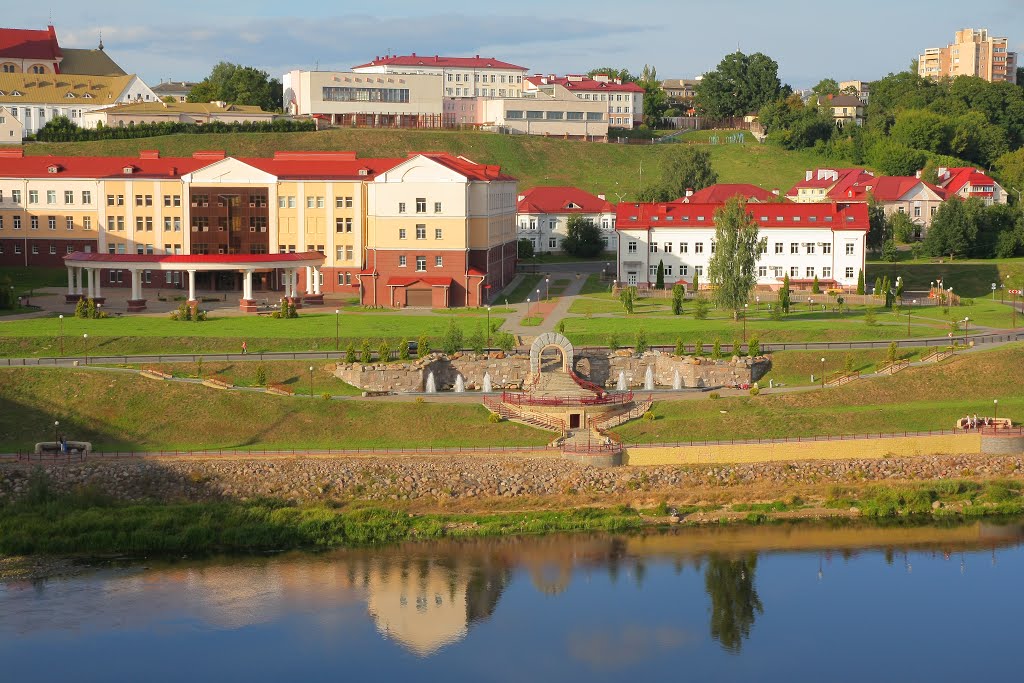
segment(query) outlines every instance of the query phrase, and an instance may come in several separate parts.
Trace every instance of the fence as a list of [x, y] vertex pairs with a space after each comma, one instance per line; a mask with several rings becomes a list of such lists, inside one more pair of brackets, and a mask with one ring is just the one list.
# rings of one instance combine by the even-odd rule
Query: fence
[[510, 405], [521, 406], [567, 406], [620, 405], [631, 402], [633, 398], [633, 392], [619, 393], [607, 393], [600, 396], [533, 396], [526, 393], [504, 392], [501, 397], [502, 402]]
[[659, 442], [626, 444], [627, 447], [669, 447], [747, 445], [783, 443], [826, 442], [882, 439], [908, 437], [945, 436], [955, 435], [978, 434], [985, 436], [1024, 436], [1024, 426], [1006, 428], [982, 428], [967, 431], [958, 429], [947, 430], [913, 431], [848, 435], [831, 435], [746, 439], [718, 440], [694, 440], [686, 442]]

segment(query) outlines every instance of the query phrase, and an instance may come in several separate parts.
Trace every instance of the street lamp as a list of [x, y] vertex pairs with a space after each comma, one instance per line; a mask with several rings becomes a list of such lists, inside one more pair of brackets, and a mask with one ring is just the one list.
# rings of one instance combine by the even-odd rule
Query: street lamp
[[54, 423], [54, 434], [55, 438], [54, 441], [55, 447], [59, 448], [59, 444], [60, 444], [58, 435], [59, 421], [55, 420]]
[[993, 401], [994, 407], [994, 420], [998, 420], [998, 399], [994, 399]]
[[964, 338], [964, 346], [967, 347], [967, 341], [969, 325], [969, 317], [965, 317], [963, 321], [965, 325]]
[[541, 303], [540, 291], [539, 287], [536, 291], [536, 296], [537, 294], [536, 300], [538, 304], [538, 314], [540, 310], [539, 304]]
[[491, 306], [489, 305], [485, 308], [487, 308], [487, 346], [489, 350], [491, 343], [491, 331], [490, 320]]
[[545, 300], [550, 300], [550, 296], [549, 287], [550, 278], [545, 277]]
[[308, 369], [309, 369], [310, 383], [310, 393], [311, 399], [314, 395], [313, 374], [314, 368], [311, 364]]
[[527, 305], [526, 317], [530, 317], [530, 307], [531, 301], [530, 297], [527, 297], [526, 301]]
[[745, 344], [747, 340], [746, 333], [746, 323], [748, 304], [744, 302], [743, 323], [743, 341]]
[[336, 351], [340, 351], [340, 309], [336, 309]]
[[88, 365], [88, 357], [89, 353], [88, 340], [88, 334], [84, 332], [83, 337], [85, 348], [85, 364]]
[[60, 354], [62, 358], [64, 355], [64, 351], [63, 328], [63, 321], [64, 317], [62, 313], [60, 316], [59, 314], [60, 328]]
[[[909, 338], [911, 335], [911, 306], [908, 306], [907, 309], [908, 322], [907, 323], [907, 337]], [[915, 298], [912, 302], [913, 306], [917, 304], [917, 301]]]
[[826, 388], [825, 387], [825, 364], [826, 360], [823, 356], [821, 359], [821, 368], [822, 366], [821, 375], [821, 381], [822, 389]]
[[996, 283], [991, 283], [992, 298], [994, 302], [994, 300], [997, 287]]
[[760, 297], [756, 295], [757, 310], [760, 311]]

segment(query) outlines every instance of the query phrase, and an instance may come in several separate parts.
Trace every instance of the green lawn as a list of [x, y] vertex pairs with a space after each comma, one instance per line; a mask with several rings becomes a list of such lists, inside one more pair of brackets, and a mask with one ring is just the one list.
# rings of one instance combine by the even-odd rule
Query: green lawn
[[67, 287], [67, 272], [66, 268], [18, 267], [0, 267], [0, 286], [13, 287], [15, 292], [15, 296], [23, 295], [45, 287]]
[[[0, 369], [0, 451], [8, 452], [32, 447], [38, 441], [52, 439], [53, 420], [60, 420], [62, 432], [70, 439], [91, 441], [98, 450], [317, 448], [365, 448], [544, 445], [552, 438], [548, 433], [508, 422], [490, 424], [487, 411], [481, 405], [366, 401], [337, 401], [218, 390], [199, 385], [153, 381], [136, 375], [87, 370], [55, 369]], [[297, 381], [298, 390], [308, 377]]]
[[[65, 318], [63, 326], [65, 354], [80, 355], [85, 351], [84, 333], [89, 334], [88, 345], [90, 354], [174, 353], [203, 352], [237, 352], [245, 339], [250, 353], [278, 350], [333, 350], [335, 346], [336, 315], [331, 313], [302, 313], [298, 319], [280, 319], [246, 316], [218, 317], [199, 323], [173, 321], [165, 317], [125, 317], [96, 320]], [[443, 316], [345, 312], [340, 317], [341, 348], [349, 339], [358, 343], [363, 339], [379, 340], [385, 338], [394, 344], [402, 339], [413, 340], [424, 334], [436, 339], [441, 337], [452, 320], [467, 334], [483, 324], [480, 316]], [[60, 323], [56, 317], [0, 322], [0, 356], [49, 356], [59, 353]], [[502, 324], [505, 318], [491, 314], [492, 323]]]
[[[164, 156], [187, 156], [198, 150], [220, 149], [237, 156], [271, 156], [275, 150], [352, 150], [363, 156], [403, 157], [411, 151], [444, 151], [466, 156], [478, 162], [501, 165], [504, 171], [518, 178], [521, 190], [541, 185], [572, 185], [593, 193], [622, 192], [629, 200], [645, 185], [659, 179], [662, 161], [673, 145], [626, 145], [589, 143], [531, 136], [512, 136], [466, 131], [336, 129], [317, 132], [266, 134], [178, 135], [128, 140], [112, 140], [75, 143], [37, 143], [25, 148], [29, 155], [119, 155], [136, 156], [143, 149], [159, 150]], [[836, 164], [809, 150], [796, 152], [772, 146], [752, 144], [708, 146], [721, 182], [759, 184], [766, 188], [787, 189], [803, 177], [805, 170], [825, 164]]]
[[[319, 361], [267, 361], [263, 362], [205, 362], [200, 365], [195, 363], [151, 363], [143, 365], [118, 366], [139, 370], [153, 369], [170, 374], [177, 378], [214, 378], [226, 381], [238, 387], [256, 387], [278, 384], [286, 386], [297, 394], [310, 395], [310, 375], [309, 368], [313, 367], [313, 393], [319, 396], [326, 392], [334, 396], [360, 396], [363, 391], [338, 379], [333, 373], [336, 364]], [[257, 374], [261, 365], [267, 378], [265, 385], [259, 383]]]
[[506, 294], [497, 297], [496, 301], [506, 301], [510, 304], [523, 303], [528, 297], [533, 302], [537, 302], [537, 298], [536, 290], [540, 288], [543, 280], [543, 276], [536, 274], [525, 274], [519, 284], [513, 289]]
[[894, 282], [897, 276], [903, 276], [906, 289], [927, 291], [931, 282], [941, 279], [945, 288], [953, 287], [955, 294], [968, 297], [991, 297], [991, 283], [1004, 284], [1007, 288], [1024, 289], [1024, 258], [981, 260], [952, 260], [946, 259], [927, 259], [904, 261], [896, 263], [868, 262], [866, 274], [866, 281], [870, 287], [878, 277], [889, 275]]
[[581, 295], [590, 295], [602, 293], [610, 293], [611, 281], [604, 281], [600, 273], [595, 273], [588, 276], [580, 292]]
[[[775, 384], [782, 383], [786, 386], [803, 386], [810, 385], [810, 376], [815, 375], [816, 383], [820, 380], [822, 369], [828, 375], [839, 370], [846, 370], [848, 360], [852, 370], [864, 373], [874, 373], [880, 364], [884, 363], [887, 357], [888, 349], [854, 349], [846, 351], [788, 351], [771, 353], [771, 369], [759, 382], [760, 386], [767, 387], [771, 379]], [[917, 361], [930, 350], [922, 348], [899, 348], [896, 356], [901, 360]], [[823, 367], [821, 357], [827, 359]]]
[[892, 376], [855, 382], [839, 388], [798, 393], [674, 402], [656, 401], [652, 410], [657, 419], [634, 421], [616, 430], [626, 442], [641, 443], [700, 440], [745, 439], [951, 429], [957, 419], [968, 413], [991, 416], [994, 398], [999, 400], [999, 417], [1011, 417], [1016, 423], [1024, 419], [1024, 396], [1021, 392], [1019, 374], [1013, 370], [1024, 364], [1024, 345], [1018, 344], [981, 353], [961, 355], [940, 364], [911, 368]]

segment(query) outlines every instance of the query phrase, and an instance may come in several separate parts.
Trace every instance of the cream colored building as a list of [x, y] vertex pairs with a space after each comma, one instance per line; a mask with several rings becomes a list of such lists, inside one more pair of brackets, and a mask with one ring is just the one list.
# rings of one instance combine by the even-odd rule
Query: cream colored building
[[259, 106], [234, 105], [223, 102], [199, 103], [191, 103], [181, 102], [169, 103], [158, 100], [147, 102], [139, 102], [117, 105], [83, 113], [81, 124], [82, 128], [94, 128], [101, 124], [107, 127], [124, 127], [145, 124], [169, 123], [203, 124], [215, 122], [228, 123], [268, 123], [274, 121], [275, 113], [262, 110]]
[[443, 77], [439, 74], [422, 73], [344, 72], [297, 71], [286, 73], [282, 79], [285, 110], [294, 115], [324, 118], [337, 125], [359, 125], [391, 127], [438, 127], [441, 123], [443, 108]]
[[480, 55], [465, 57], [424, 56], [413, 53], [409, 55], [395, 55], [375, 58], [372, 62], [353, 67], [352, 71], [357, 73], [438, 75], [442, 78], [443, 95], [447, 97], [522, 97], [527, 68]]
[[157, 98], [151, 89], [135, 75], [116, 76], [112, 77], [79, 75], [48, 74], [0, 73], [0, 106], [6, 107], [23, 126], [25, 136], [35, 134], [49, 121], [59, 116], [67, 117], [74, 124], [83, 126], [85, 114], [115, 105], [133, 102], [154, 102]]
[[972, 29], [968, 28], [957, 32], [952, 43], [943, 48], [928, 48], [918, 58], [918, 72], [921, 77], [937, 79], [960, 76], [975, 76], [991, 82], [1005, 81], [1016, 84], [1017, 54], [1009, 50], [1009, 40], [1004, 37], [991, 37], [987, 29]]
[[607, 101], [583, 100], [561, 85], [555, 83], [538, 86], [532, 95], [520, 98], [488, 99], [481, 102], [479, 114], [481, 123], [484, 127], [514, 134], [523, 134], [606, 141], [609, 127]]
[[0, 144], [15, 144], [20, 145], [24, 136], [22, 124], [7, 107], [0, 106]]

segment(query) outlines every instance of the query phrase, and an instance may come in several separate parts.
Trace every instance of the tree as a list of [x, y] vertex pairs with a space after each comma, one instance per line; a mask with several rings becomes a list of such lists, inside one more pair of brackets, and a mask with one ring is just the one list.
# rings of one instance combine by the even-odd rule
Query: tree
[[869, 250], [875, 251], [879, 251], [886, 240], [890, 239], [890, 225], [884, 211], [884, 207], [876, 201], [871, 195], [868, 202], [869, 230], [867, 237], [867, 246]]
[[898, 212], [889, 217], [889, 232], [892, 239], [901, 244], [907, 244], [913, 241], [917, 231], [917, 226], [907, 214], [902, 212]]
[[681, 284], [676, 283], [672, 289], [672, 314], [678, 316], [683, 314], [684, 301], [685, 297], [685, 287]]
[[995, 161], [995, 172], [1012, 201], [1019, 203], [1023, 195], [1019, 195], [1018, 191], [1024, 192], [1024, 147], [1013, 152], [1002, 155]]
[[270, 111], [281, 111], [283, 104], [283, 93], [280, 81], [270, 77], [268, 73], [251, 67], [225, 62], [221, 62], [214, 66], [210, 74], [190, 91], [187, 102], [198, 103], [221, 101], [233, 104], [257, 106]]
[[778, 306], [776, 310], [780, 309], [787, 314], [790, 310], [791, 302], [790, 281], [788, 273], [784, 277], [783, 284], [778, 294]]
[[645, 91], [643, 103], [644, 111], [644, 120], [647, 125], [653, 127], [659, 125], [668, 107], [667, 96], [658, 78], [656, 68], [650, 65], [645, 65], [640, 76], [636, 81]]
[[634, 309], [634, 303], [637, 296], [637, 288], [634, 286], [628, 286], [620, 289], [620, 300], [627, 314], [632, 314]]
[[893, 238], [889, 238], [883, 243], [881, 252], [882, 260], [892, 263], [898, 261], [898, 249], [895, 241]]
[[517, 253], [519, 259], [532, 259], [535, 255], [535, 249], [532, 241], [526, 238], [520, 238], [517, 242]]
[[665, 155], [662, 167], [661, 181], [656, 188], [657, 198], [649, 201], [671, 201], [684, 197], [687, 189], [699, 190], [718, 183], [718, 177], [712, 165], [710, 153], [706, 150], [686, 145], [673, 145], [671, 150]]
[[575, 256], [589, 258], [599, 255], [604, 249], [604, 244], [600, 230], [594, 221], [580, 214], [571, 214], [567, 222], [567, 236], [562, 243], [563, 250], [568, 254]]
[[813, 279], [812, 286], [812, 290], [811, 290], [813, 294], [821, 294], [820, 283], [817, 275], [815, 275]]
[[747, 214], [745, 200], [738, 196], [730, 199], [715, 212], [715, 251], [710, 260], [708, 270], [709, 280], [714, 286], [714, 298], [719, 305], [733, 310], [734, 320], [738, 320], [739, 311], [749, 299], [749, 295], [756, 283], [756, 266], [762, 243], [756, 222]]
[[656, 274], [656, 281], [655, 288], [659, 290], [663, 290], [665, 283], [664, 276], [665, 276], [663, 259], [659, 261]]
[[859, 295], [865, 295], [865, 281], [864, 270], [860, 269], [858, 273], [857, 289], [856, 292]]
[[767, 104], [789, 94], [788, 86], [784, 88], [778, 77], [778, 64], [764, 54], [756, 53], [748, 56], [738, 51], [726, 56], [713, 71], [706, 74], [697, 86], [695, 100], [696, 107], [705, 115], [714, 118], [734, 117], [757, 111]]
[[924, 253], [933, 256], [946, 255], [953, 258], [967, 254], [978, 235], [978, 212], [976, 206], [970, 206], [974, 203], [980, 204], [979, 200], [969, 200], [965, 202], [955, 200], [944, 202], [939, 208], [934, 216], [929, 230], [923, 242]]
[[836, 96], [840, 94], [839, 85], [837, 81], [831, 78], [825, 78], [820, 81], [812, 90], [814, 94], [820, 97]]
[[927, 155], [922, 151], [913, 149], [888, 138], [883, 138], [874, 144], [869, 151], [868, 156], [871, 163], [882, 175], [901, 176], [913, 175], [927, 162]]

